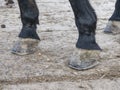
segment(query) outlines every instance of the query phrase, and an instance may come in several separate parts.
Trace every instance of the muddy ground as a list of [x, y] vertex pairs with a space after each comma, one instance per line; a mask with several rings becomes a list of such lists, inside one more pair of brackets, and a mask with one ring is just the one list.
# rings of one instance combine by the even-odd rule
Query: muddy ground
[[0, 0], [0, 25], [5, 24], [7, 28], [0, 28], [0, 90], [120, 90], [120, 33], [112, 35], [104, 34], [103, 31], [105, 27], [109, 17], [111, 16], [114, 9], [115, 0], [91, 0], [92, 5], [95, 9], [98, 16], [97, 34], [96, 37], [97, 41], [103, 50], [100, 54], [99, 61], [100, 65], [92, 69], [85, 71], [76, 71], [71, 69], [67, 67], [67, 62], [71, 56], [72, 53], [76, 50], [75, 45], [78, 35], [76, 27], [74, 23], [74, 18], [72, 10], [67, 0], [36, 0], [39, 7], [40, 12], [40, 16], [39, 18], [40, 24], [38, 27], [38, 33], [41, 39], [38, 50], [35, 54], [31, 55], [23, 56], [19, 56], [13, 55], [10, 51], [14, 43], [17, 39], [18, 34], [21, 28], [21, 24], [18, 6], [16, 1], [14, 8], [7, 8], [4, 4], [3, 0]]

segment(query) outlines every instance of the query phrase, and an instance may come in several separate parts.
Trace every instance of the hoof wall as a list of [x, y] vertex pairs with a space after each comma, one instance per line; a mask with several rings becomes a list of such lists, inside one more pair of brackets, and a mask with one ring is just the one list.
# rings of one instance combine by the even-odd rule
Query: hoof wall
[[109, 21], [105, 29], [104, 28], [104, 33], [109, 34], [119, 34], [120, 32], [120, 25], [119, 27], [120, 22], [116, 21]]
[[76, 49], [71, 56], [68, 62], [68, 66], [73, 69], [81, 71], [86, 70], [93, 68], [99, 64], [98, 59], [99, 61], [100, 56], [100, 52], [102, 51], [96, 50], [90, 50], [80, 49]]
[[17, 41], [13, 47], [11, 51], [11, 53], [18, 55], [26, 55], [35, 53], [37, 51], [37, 47], [39, 42], [39, 40], [29, 39], [21, 39]]
[[88, 61], [74, 62], [70, 62], [68, 65], [70, 68], [81, 71], [91, 69], [100, 64], [99, 63], [99, 62], [95, 60], [88, 60]]
[[113, 22], [109, 21], [105, 29], [104, 28], [104, 33], [109, 33], [107, 34], [112, 33], [113, 25], [112, 27], [112, 23]]

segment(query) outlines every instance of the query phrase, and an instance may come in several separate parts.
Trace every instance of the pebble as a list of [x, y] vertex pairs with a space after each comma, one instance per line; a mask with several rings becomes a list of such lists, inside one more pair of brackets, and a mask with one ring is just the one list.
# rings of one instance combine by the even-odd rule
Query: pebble
[[6, 26], [7, 25], [3, 24], [2, 23], [1, 28], [6, 28]]
[[39, 53], [37, 54], [40, 56], [43, 54]]

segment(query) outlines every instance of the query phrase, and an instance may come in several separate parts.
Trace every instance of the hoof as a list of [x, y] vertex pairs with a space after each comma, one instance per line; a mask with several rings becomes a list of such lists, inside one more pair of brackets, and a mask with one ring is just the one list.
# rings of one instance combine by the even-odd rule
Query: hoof
[[71, 62], [68, 64], [70, 68], [81, 71], [91, 69], [100, 64], [99, 63], [99, 62], [95, 60], [83, 60], [85, 61], [75, 62]]
[[95, 50], [97, 51], [93, 50], [84, 50], [78, 49], [78, 51], [77, 52], [79, 53], [77, 53], [75, 52], [70, 59], [68, 63], [68, 66], [73, 69], [81, 71], [90, 69], [95, 67], [100, 64], [99, 63], [97, 60], [99, 57], [99, 55], [100, 51]]
[[120, 25], [119, 27], [120, 23], [119, 21], [109, 21], [105, 29], [104, 28], [104, 33], [109, 34], [116, 34], [120, 33]]
[[17, 42], [16, 41], [11, 51], [13, 54], [22, 55], [26, 55], [35, 53], [37, 51], [37, 47], [39, 42], [39, 40], [31, 39], [24, 39], [20, 38]]
[[104, 33], [109, 33], [107, 34], [112, 33], [113, 28], [112, 23], [113, 22], [109, 21], [105, 29], [104, 28]]

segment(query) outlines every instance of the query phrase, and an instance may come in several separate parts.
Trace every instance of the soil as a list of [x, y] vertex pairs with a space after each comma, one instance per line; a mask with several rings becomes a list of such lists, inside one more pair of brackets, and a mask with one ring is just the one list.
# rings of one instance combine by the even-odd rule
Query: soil
[[75, 45], [77, 40], [78, 34], [76, 27], [74, 23], [74, 16], [68, 0], [36, 0], [39, 7], [40, 12], [40, 16], [39, 18], [40, 24], [38, 27], [38, 33], [41, 39], [39, 46], [38, 51], [34, 54], [23, 56], [16, 56], [10, 52], [13, 45], [16, 40], [17, 42], [17, 37], [20, 31], [22, 25], [21, 24], [19, 10], [17, 2], [15, 0], [15, 5], [12, 9], [4, 5], [4, 1], [0, 0], [0, 26], [4, 24], [6, 28], [0, 27], [0, 90], [120, 90], [120, 34], [104, 34], [103, 31], [107, 23], [109, 18], [113, 14], [114, 8], [115, 0], [90, 0], [92, 4], [95, 9], [98, 16], [98, 21], [96, 37], [97, 41], [103, 50], [101, 51], [99, 59], [100, 65], [92, 69], [85, 71], [78, 71], [71, 69], [67, 66], [67, 62], [70, 58], [73, 52], [76, 50]]

